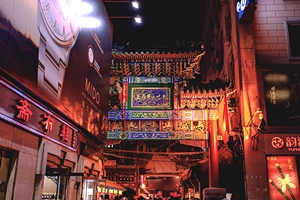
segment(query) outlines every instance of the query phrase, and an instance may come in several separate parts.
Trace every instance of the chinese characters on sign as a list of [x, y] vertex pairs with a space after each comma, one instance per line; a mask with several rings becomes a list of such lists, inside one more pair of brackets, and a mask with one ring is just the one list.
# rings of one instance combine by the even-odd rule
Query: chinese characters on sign
[[44, 130], [47, 132], [51, 132], [52, 130], [53, 120], [50, 115], [44, 114], [44, 120], [42, 122], [43, 127], [44, 125]]
[[300, 137], [290, 136], [288, 136], [284, 138], [277, 136], [275, 137], [273, 137], [271, 141], [271, 144], [274, 149], [280, 149], [284, 147], [285, 147], [289, 150], [288, 151], [296, 152], [300, 151]]
[[59, 136], [60, 136], [61, 141], [65, 142], [69, 142], [69, 136], [68, 127], [66, 125], [62, 125]]
[[29, 108], [31, 106], [27, 101], [26, 99], [21, 99], [18, 101], [22, 104], [21, 105], [17, 105], [16, 108], [17, 108], [19, 112], [17, 116], [17, 118], [21, 119], [27, 122], [28, 122], [29, 118], [33, 113], [32, 112]]
[[[42, 115], [43, 119], [38, 123], [41, 125], [41, 129], [45, 132], [50, 135], [54, 133], [54, 137], [56, 139], [61, 142], [74, 148], [76, 147], [77, 143], [76, 131], [72, 129], [67, 125], [63, 123], [60, 126], [60, 128], [58, 132], [57, 130], [57, 134], [55, 133], [56, 129], [54, 131], [54, 122], [60, 122], [57, 120], [49, 114], [44, 114]], [[29, 109], [31, 108], [31, 104], [25, 99], [21, 99], [18, 101], [18, 105], [16, 105], [17, 113], [16, 117], [21, 120], [26, 121], [24, 122], [29, 122], [31, 115], [33, 118], [34, 114], [33, 109]], [[56, 138], [55, 135], [57, 136]]]

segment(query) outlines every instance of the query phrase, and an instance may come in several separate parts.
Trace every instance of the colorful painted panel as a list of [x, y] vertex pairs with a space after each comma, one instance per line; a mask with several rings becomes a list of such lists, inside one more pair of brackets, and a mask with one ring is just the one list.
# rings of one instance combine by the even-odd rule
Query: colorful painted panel
[[168, 132], [130, 132], [132, 133], [128, 133], [128, 139], [158, 139], [156, 140], [163, 139], [170, 139], [172, 135], [172, 133]]
[[124, 118], [121, 116], [123, 116], [122, 111], [123, 110], [110, 110], [108, 113], [108, 120], [120, 120]]
[[[193, 121], [201, 120], [214, 119], [216, 120], [218, 116], [218, 111], [216, 110], [173, 110], [163, 110], [165, 111], [159, 110], [150, 110], [152, 111], [146, 110], [110, 110], [108, 114], [108, 119], [111, 120], [120, 120], [124, 119], [129, 120], [152, 119], [171, 120], [195, 120]], [[207, 117], [212, 117], [210, 118]]]
[[147, 139], [156, 140], [207, 140], [208, 138], [208, 133], [205, 131], [157, 131], [153, 132], [133, 131], [127, 131], [129, 132], [123, 131], [108, 131], [107, 134], [107, 139], [120, 140], [126, 140], [124, 139], [133, 140]]
[[[217, 119], [217, 110], [174, 110], [174, 120], [205, 120], [209, 119], [214, 120], [212, 119]], [[213, 117], [214, 118], [209, 118], [209, 117]]]
[[146, 84], [153, 83], [164, 84], [173, 83], [172, 77], [148, 77], [146, 76], [142, 77], [138, 77], [130, 76], [132, 77], [128, 77], [129, 81], [129, 83], [140, 84]]
[[300, 199], [299, 188], [297, 168], [295, 156], [268, 156], [267, 159], [268, 171], [270, 198], [270, 200], [284, 200], [289, 199], [293, 200]]
[[129, 119], [136, 119], [134, 120], [141, 119], [172, 119], [172, 111], [146, 111], [140, 110], [142, 111], [128, 111], [129, 113]]
[[172, 109], [172, 102], [171, 100], [172, 96], [172, 92], [170, 87], [131, 87], [131, 91], [130, 96], [131, 96], [130, 101], [130, 108], [133, 109]]

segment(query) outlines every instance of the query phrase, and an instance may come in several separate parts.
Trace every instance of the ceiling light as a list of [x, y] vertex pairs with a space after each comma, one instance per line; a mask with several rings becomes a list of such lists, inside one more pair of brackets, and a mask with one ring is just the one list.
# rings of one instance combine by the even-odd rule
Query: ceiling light
[[140, 23], [138, 24], [142, 23], [142, 21], [141, 17], [137, 16], [138, 17], [134, 17], [136, 23]]
[[132, 1], [132, 6], [137, 9], [139, 8], [139, 3], [136, 1]]

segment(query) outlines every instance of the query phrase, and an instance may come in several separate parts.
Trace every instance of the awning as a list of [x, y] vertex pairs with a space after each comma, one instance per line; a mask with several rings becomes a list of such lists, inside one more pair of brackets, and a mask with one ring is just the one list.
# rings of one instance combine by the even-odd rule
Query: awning
[[123, 191], [127, 190], [124, 188], [124, 187], [113, 181], [107, 180], [103, 181], [99, 181], [98, 183], [100, 184], [98, 185], [109, 189], [117, 189]]

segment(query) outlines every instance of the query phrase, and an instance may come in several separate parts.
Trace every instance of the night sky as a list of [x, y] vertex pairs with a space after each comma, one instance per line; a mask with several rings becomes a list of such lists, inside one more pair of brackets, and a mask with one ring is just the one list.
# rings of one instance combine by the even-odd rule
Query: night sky
[[137, 12], [132, 8], [130, 3], [112, 2], [113, 3], [106, 2], [105, 4], [109, 16], [134, 16], [138, 15], [142, 17], [143, 23], [141, 24], [135, 24], [133, 19], [127, 18], [128, 19], [123, 18], [111, 19], [114, 27], [113, 44], [129, 44], [132, 46], [144, 46], [142, 47], [174, 44], [178, 41], [201, 41], [205, 0], [186, 0], [182, 1], [174, 0], [139, 0], [140, 8]]

